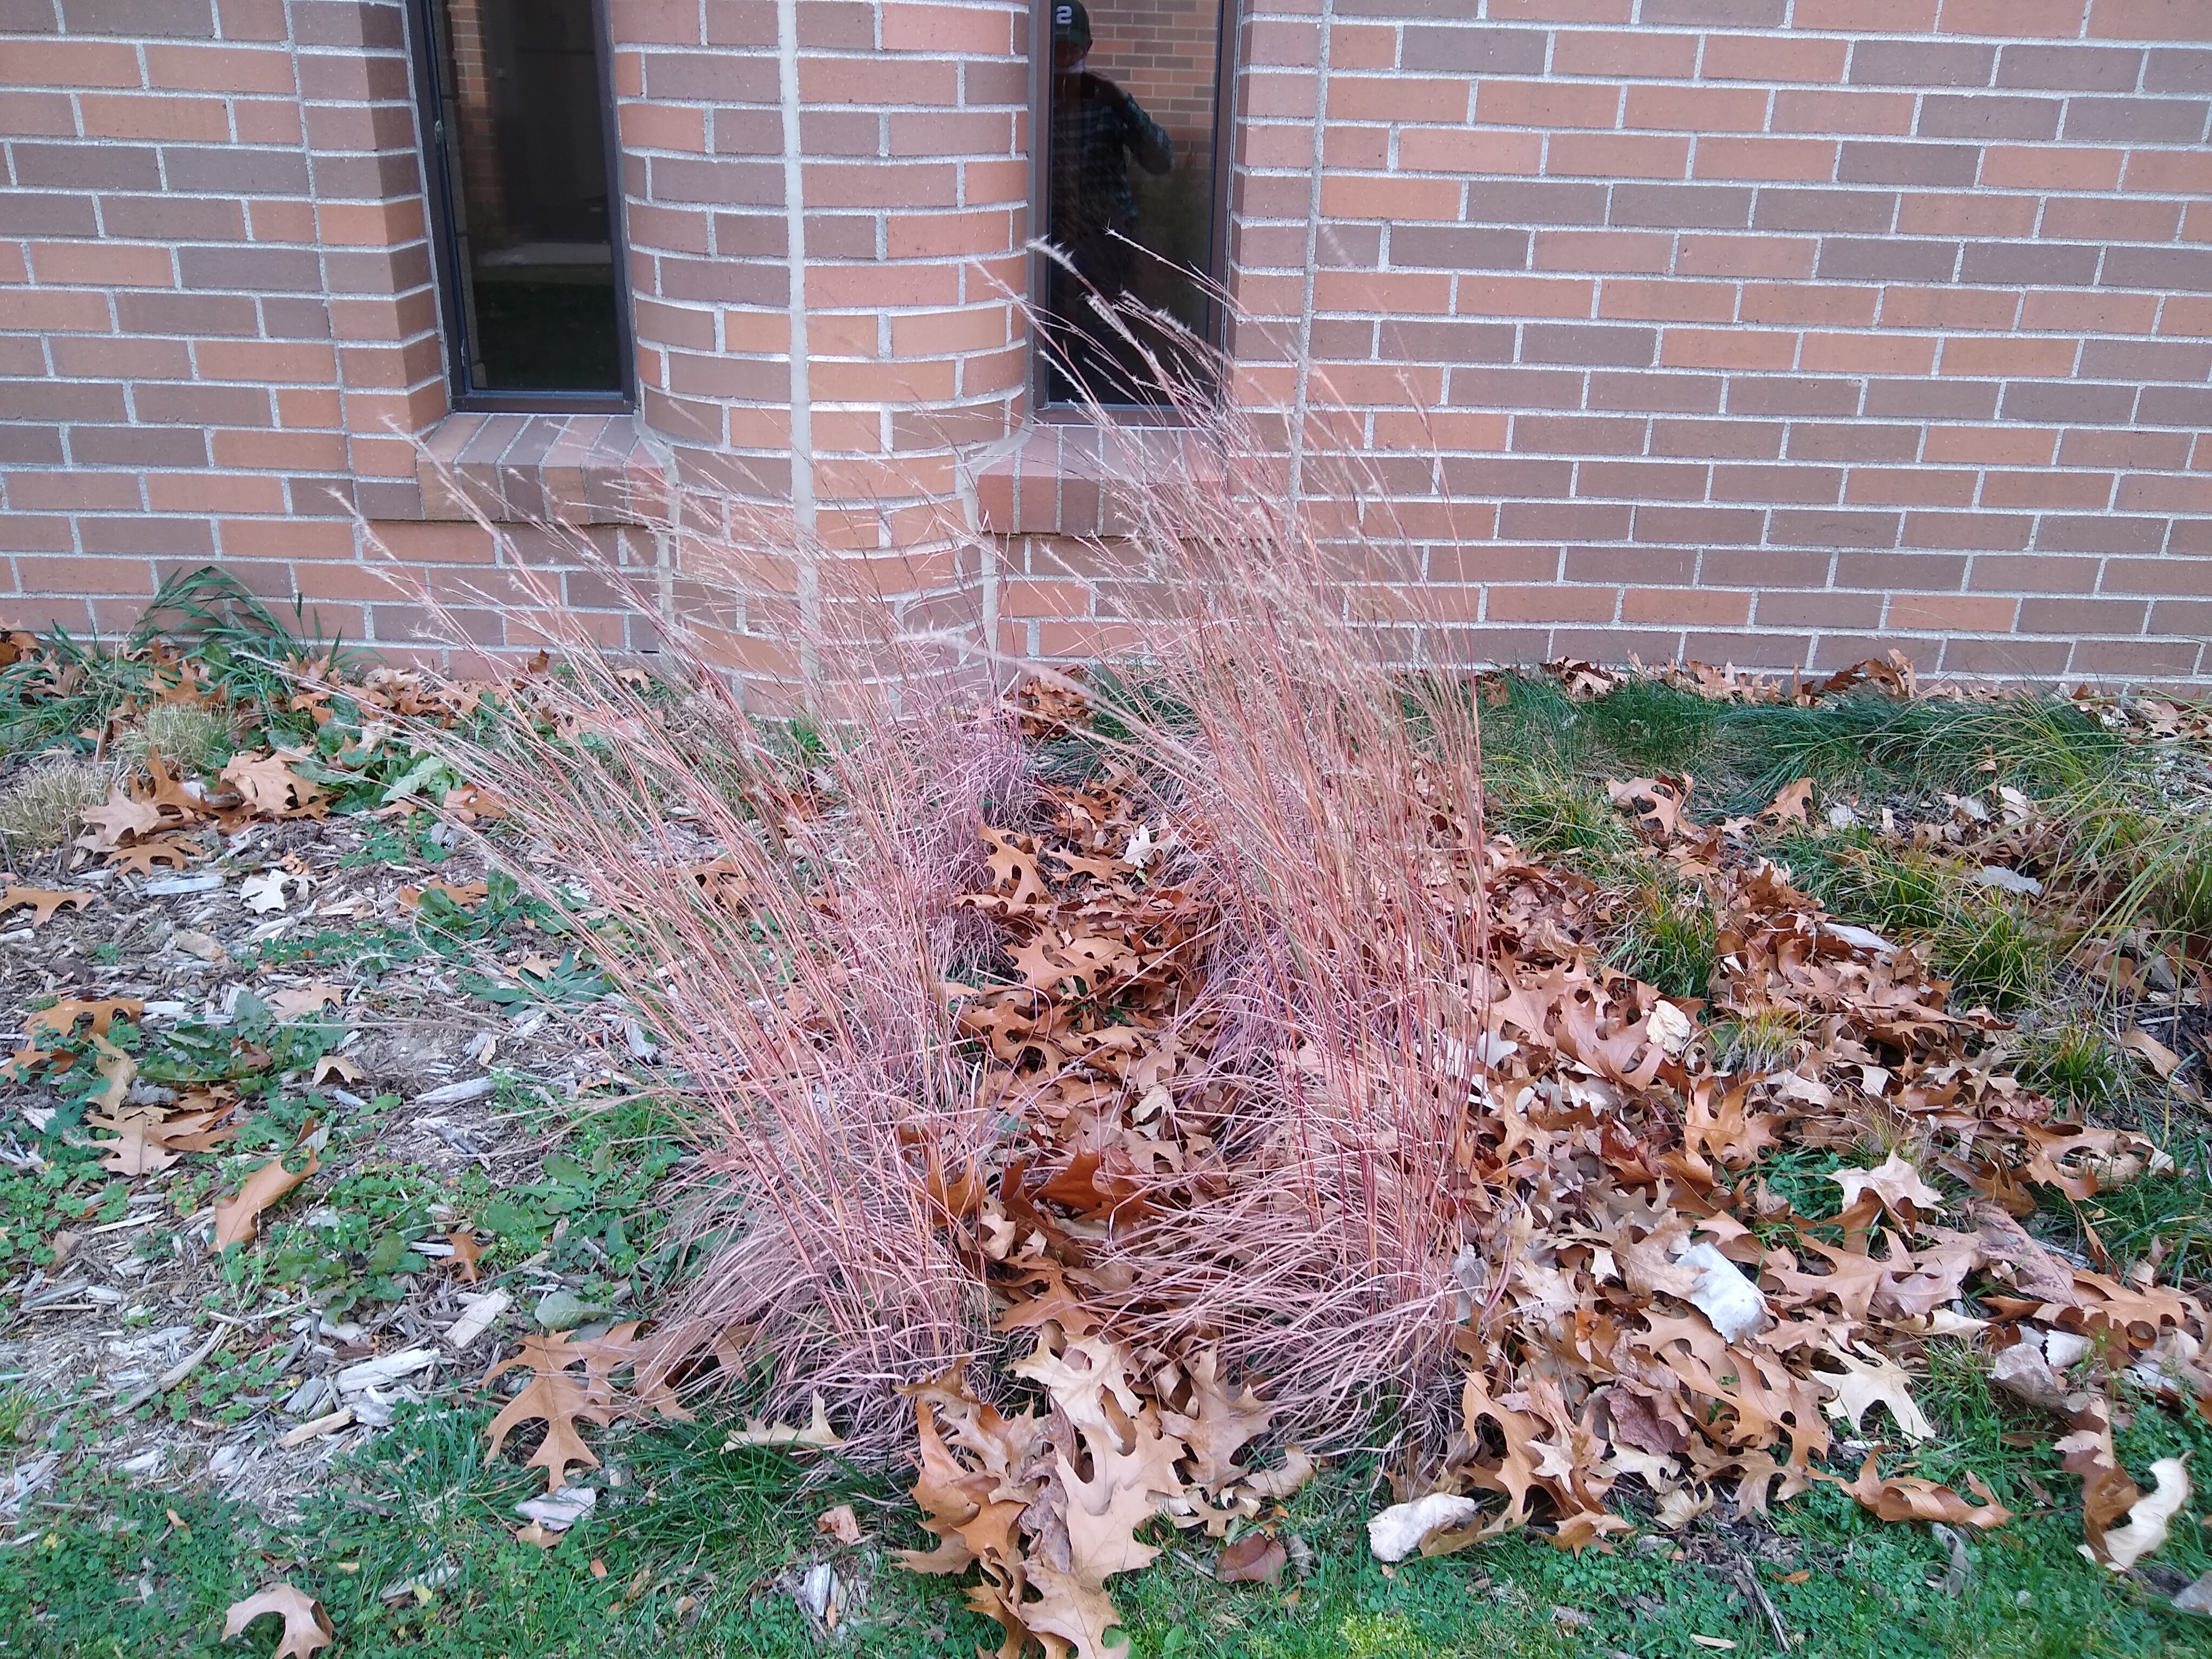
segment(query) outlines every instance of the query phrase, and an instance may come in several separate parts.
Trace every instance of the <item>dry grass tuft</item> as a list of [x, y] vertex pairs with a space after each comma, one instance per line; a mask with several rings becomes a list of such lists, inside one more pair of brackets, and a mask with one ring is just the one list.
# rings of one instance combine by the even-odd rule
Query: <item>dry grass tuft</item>
[[0, 791], [0, 842], [16, 853], [46, 851], [61, 844], [76, 828], [80, 812], [106, 798], [114, 769], [105, 763], [71, 756], [58, 756], [39, 759]]
[[188, 702], [156, 702], [118, 734], [113, 749], [118, 758], [127, 769], [142, 766], [149, 752], [157, 752], [171, 763], [193, 772], [210, 770], [222, 764], [236, 737], [230, 720], [210, 708]]

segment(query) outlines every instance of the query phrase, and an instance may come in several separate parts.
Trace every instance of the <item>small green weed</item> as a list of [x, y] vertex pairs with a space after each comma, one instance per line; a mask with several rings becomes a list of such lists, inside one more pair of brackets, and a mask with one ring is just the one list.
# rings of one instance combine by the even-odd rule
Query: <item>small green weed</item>
[[2025, 1040], [2014, 1070], [2023, 1083], [2081, 1112], [2107, 1108], [2123, 1099], [2128, 1092], [2128, 1070], [2124, 1054], [2101, 1027], [2086, 1018], [2075, 1018], [2056, 1028], [2032, 1035]]
[[1708, 896], [1698, 886], [1650, 871], [1630, 894], [1607, 957], [1613, 966], [1650, 984], [1668, 996], [1701, 999], [1708, 994], [1717, 955], [1717, 915]]
[[1638, 845], [1633, 830], [1623, 815], [1603, 797], [1556, 774], [1540, 770], [1497, 768], [1492, 775], [1493, 826], [1510, 836], [1523, 851], [1536, 856], [1578, 852], [1610, 859], [1628, 854]]

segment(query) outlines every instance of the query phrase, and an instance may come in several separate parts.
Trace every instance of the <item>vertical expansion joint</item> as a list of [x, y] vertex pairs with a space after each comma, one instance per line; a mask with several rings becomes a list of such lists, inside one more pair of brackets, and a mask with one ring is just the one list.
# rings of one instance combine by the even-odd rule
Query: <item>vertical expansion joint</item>
[[812, 561], [817, 522], [805, 286], [805, 237], [797, 15], [799, 0], [777, 0], [780, 94], [788, 274], [791, 486], [799, 561], [798, 580], [801, 623], [800, 653], [803, 675], [811, 682], [816, 676], [811, 640], [820, 611], [819, 576]]

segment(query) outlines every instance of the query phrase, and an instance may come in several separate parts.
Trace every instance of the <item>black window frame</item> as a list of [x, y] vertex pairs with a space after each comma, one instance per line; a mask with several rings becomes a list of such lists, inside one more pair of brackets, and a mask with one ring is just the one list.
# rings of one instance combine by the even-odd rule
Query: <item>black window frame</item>
[[[1214, 116], [1212, 223], [1209, 226], [1208, 252], [1212, 282], [1227, 292], [1232, 225], [1237, 51], [1243, 35], [1243, 0], [1220, 0]], [[1030, 187], [1029, 210], [1032, 240], [1042, 241], [1049, 236], [1051, 174], [1052, 0], [1030, 0]], [[1079, 399], [1049, 399], [1050, 379], [1044, 343], [1032, 325], [1026, 381], [1031, 419], [1074, 424], [1086, 421], [1088, 404]], [[1102, 403], [1101, 407], [1131, 424], [1176, 424], [1176, 410], [1166, 404]], [[1033, 317], [1042, 310], [1048, 290], [1049, 257], [1033, 252], [1030, 259], [1029, 301]], [[1220, 298], [1208, 295], [1206, 342], [1218, 351], [1228, 351], [1230, 316]], [[1224, 395], [1225, 388], [1218, 384], [1211, 389], [1216, 399]]]
[[445, 104], [434, 8], [441, 0], [411, 0], [405, 9], [416, 91], [428, 218], [451, 406], [457, 412], [621, 414], [636, 410], [638, 389], [626, 228], [627, 198], [615, 96], [610, 0], [590, 0], [597, 58], [609, 199], [610, 256], [616, 290], [617, 352], [623, 385], [616, 391], [544, 391], [475, 387], [470, 377], [469, 323], [462, 301], [464, 288], [452, 205], [455, 188], [443, 125]]

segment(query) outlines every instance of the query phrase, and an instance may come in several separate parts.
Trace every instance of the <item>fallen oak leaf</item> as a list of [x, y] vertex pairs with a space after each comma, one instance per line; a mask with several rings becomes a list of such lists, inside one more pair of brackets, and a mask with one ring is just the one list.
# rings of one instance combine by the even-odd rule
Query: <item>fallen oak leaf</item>
[[523, 1338], [521, 1352], [503, 1361], [495, 1361], [483, 1380], [485, 1386], [509, 1370], [527, 1364], [534, 1372], [530, 1381], [498, 1413], [489, 1426], [488, 1464], [498, 1453], [507, 1433], [518, 1425], [534, 1419], [545, 1422], [545, 1437], [525, 1465], [545, 1468], [548, 1492], [558, 1492], [565, 1484], [570, 1465], [599, 1468], [600, 1462], [582, 1439], [576, 1425], [586, 1421], [604, 1427], [612, 1419], [612, 1405], [594, 1401], [585, 1382], [570, 1375], [568, 1368], [590, 1358], [584, 1346], [573, 1346], [568, 1333], [550, 1336], [532, 1335]]
[[[1673, 841], [1683, 827], [1686, 805], [1693, 786], [1693, 779], [1686, 773], [1678, 777], [1648, 777], [1606, 782], [1608, 798], [1614, 805], [1627, 811], [1660, 842]], [[1652, 803], [1648, 808], [1639, 804], [1647, 800]]]
[[1241, 1484], [1261, 1498], [1282, 1498], [1294, 1494], [1316, 1477], [1319, 1465], [1302, 1447], [1293, 1445], [1286, 1449], [1283, 1466], [1280, 1469], [1252, 1471], [1240, 1475]]
[[2100, 1394], [2086, 1392], [2069, 1396], [2066, 1403], [2072, 1432], [2056, 1442], [2054, 1449], [2062, 1455], [2062, 1468], [2082, 1480], [2083, 1530], [2094, 1559], [2103, 1559], [2107, 1532], [2141, 1500], [2142, 1493], [2119, 1462], [2112, 1437], [2109, 1401]]
[[283, 758], [273, 754], [252, 758], [242, 754], [233, 757], [218, 775], [222, 781], [234, 787], [253, 812], [272, 817], [296, 816], [319, 802], [323, 793], [314, 785], [295, 775]]
[[111, 849], [108, 857], [109, 866], [119, 873], [150, 875], [157, 864], [180, 870], [191, 863], [199, 849], [174, 836], [164, 836], [141, 842], [128, 848]]
[[850, 1504], [834, 1505], [817, 1516], [817, 1531], [845, 1545], [856, 1545], [861, 1540], [861, 1531], [855, 1514]]
[[118, 848], [125, 836], [143, 836], [156, 829], [161, 822], [161, 811], [153, 801], [133, 799], [118, 781], [112, 785], [106, 802], [86, 809], [80, 815], [91, 835], [79, 842], [93, 851]]
[[453, 1251], [451, 1260], [468, 1284], [478, 1283], [480, 1277], [477, 1265], [485, 1245], [469, 1230], [449, 1231], [445, 1237]]
[[46, 1009], [33, 1011], [27, 1021], [27, 1033], [35, 1038], [42, 1030], [62, 1040], [72, 1036], [77, 1019], [90, 1018], [92, 1033], [103, 1036], [109, 1031], [112, 1021], [118, 1017], [136, 1020], [143, 1012], [143, 1001], [131, 997], [95, 1000], [65, 999]]
[[1848, 1212], [1864, 1194], [1871, 1193], [1887, 1212], [1910, 1225], [1918, 1215], [1929, 1213], [1943, 1206], [1943, 1195], [1923, 1182], [1916, 1168], [1893, 1150], [1886, 1162], [1874, 1169], [1840, 1169], [1828, 1176], [1843, 1188], [1843, 1208]]
[[1763, 821], [1777, 826], [1790, 823], [1809, 823], [1809, 812], [1814, 790], [1814, 780], [1807, 775], [1784, 787], [1759, 816]]
[[310, 1084], [318, 1085], [333, 1080], [348, 1085], [357, 1084], [366, 1080], [367, 1073], [361, 1066], [350, 1059], [337, 1054], [326, 1054], [317, 1060], [310, 1075]]
[[216, 1109], [167, 1117], [149, 1111], [128, 1111], [117, 1115], [91, 1115], [85, 1119], [88, 1127], [112, 1132], [118, 1139], [92, 1143], [105, 1155], [105, 1167], [113, 1173], [133, 1176], [155, 1172], [175, 1164], [185, 1152], [206, 1151], [233, 1138], [235, 1128], [210, 1127], [231, 1109], [227, 1104]]
[[398, 890], [396, 896], [403, 907], [410, 909], [419, 908], [427, 895], [438, 893], [457, 908], [465, 909], [488, 897], [489, 885], [484, 880], [457, 884], [437, 878], [420, 886], [403, 885]]
[[1916, 1443], [1934, 1437], [1936, 1431], [1911, 1397], [1909, 1375], [1889, 1357], [1863, 1349], [1871, 1358], [1863, 1360], [1853, 1355], [1833, 1338], [1823, 1351], [1847, 1368], [1842, 1376], [1816, 1370], [1814, 1380], [1830, 1388], [1836, 1396], [1825, 1404], [1825, 1412], [1838, 1421], [1849, 1420], [1855, 1432], [1861, 1431], [1863, 1414], [1875, 1404], [1885, 1405], [1906, 1438]]
[[0, 913], [27, 905], [33, 908], [32, 927], [44, 926], [61, 907], [66, 906], [81, 909], [88, 905], [92, 896], [85, 891], [44, 890], [9, 885], [0, 892]]
[[2170, 1079], [2184, 1062], [2183, 1057], [2140, 1028], [2130, 1030], [2120, 1040], [2120, 1046], [2144, 1060], [2161, 1081]]
[[273, 1612], [284, 1622], [281, 1639], [271, 1659], [307, 1659], [336, 1641], [331, 1622], [317, 1600], [285, 1581], [270, 1586], [230, 1606], [226, 1612], [222, 1638], [227, 1641], [242, 1634], [256, 1619]]
[[307, 986], [278, 990], [265, 998], [266, 1005], [279, 1021], [293, 1019], [319, 1012], [330, 1004], [343, 1002], [344, 988], [326, 981], [319, 981]]
[[289, 906], [288, 889], [296, 886], [305, 890], [305, 878], [282, 869], [268, 869], [249, 875], [240, 884], [240, 899], [247, 909], [258, 915], [284, 911]]
[[287, 1170], [282, 1157], [270, 1160], [250, 1174], [237, 1194], [214, 1205], [214, 1248], [218, 1253], [232, 1244], [249, 1242], [256, 1236], [259, 1212], [300, 1185], [319, 1167], [316, 1152], [310, 1146], [303, 1167], [296, 1171]]
[[136, 1058], [113, 1044], [106, 1036], [95, 1033], [92, 1039], [97, 1055], [94, 1066], [106, 1085], [88, 1097], [90, 1103], [112, 1114], [121, 1107], [139, 1070]]
[[1838, 1486], [1883, 1521], [1936, 1521], [1968, 1524], [1982, 1529], [1994, 1528], [2013, 1517], [1979, 1477], [1969, 1473], [1966, 1484], [1982, 1503], [1976, 1506], [1953, 1489], [1918, 1477], [1880, 1477], [1876, 1473], [1877, 1453], [1869, 1451], [1857, 1477], [1850, 1482], [1816, 1468], [1807, 1470], [1814, 1478]]

